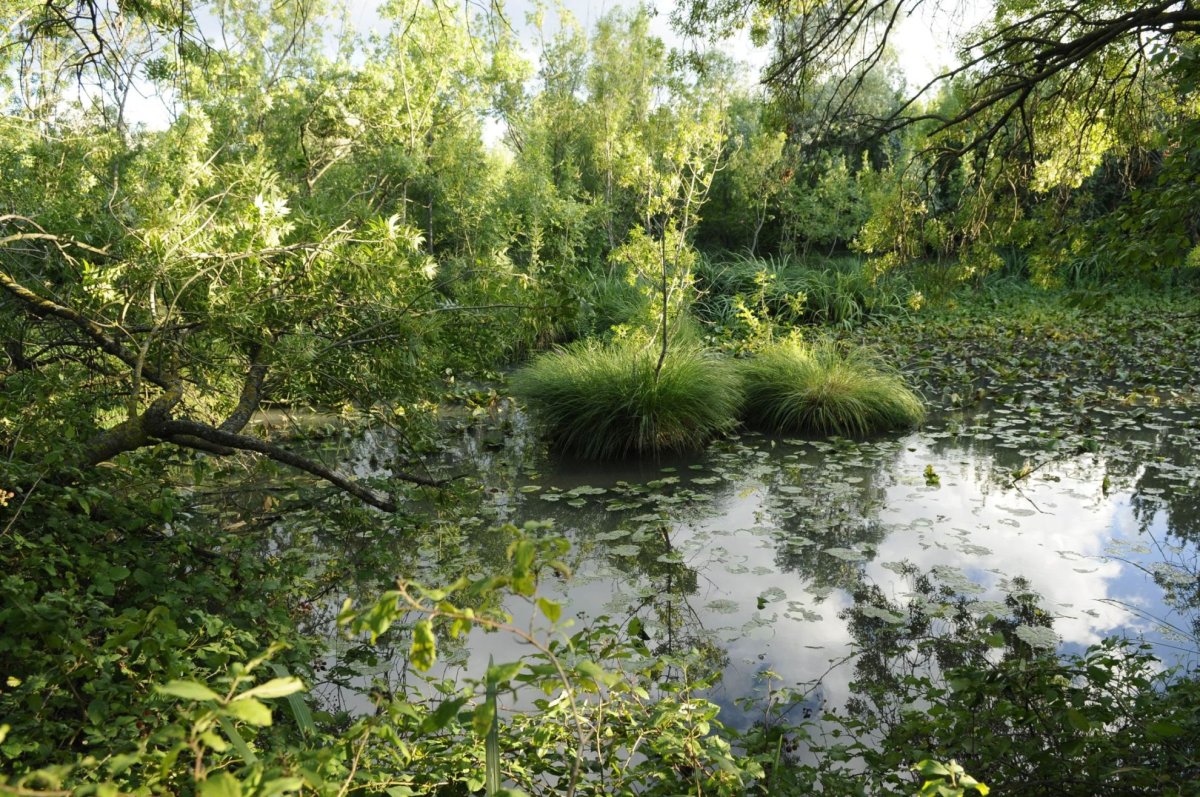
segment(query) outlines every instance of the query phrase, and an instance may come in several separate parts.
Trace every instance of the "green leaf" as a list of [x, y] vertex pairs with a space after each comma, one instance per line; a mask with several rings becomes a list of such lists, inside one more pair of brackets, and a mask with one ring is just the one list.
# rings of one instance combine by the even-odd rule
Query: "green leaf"
[[524, 665], [523, 661], [518, 661], [497, 665], [489, 665], [485, 677], [485, 682], [490, 685], [502, 685], [506, 684], [521, 671]]
[[1185, 732], [1184, 728], [1175, 722], [1165, 721], [1157, 721], [1149, 723], [1146, 727], [1148, 737], [1153, 740], [1160, 740], [1180, 735]]
[[240, 782], [227, 772], [220, 772], [205, 779], [198, 784], [198, 792], [200, 797], [242, 797], [242, 786]]
[[273, 679], [240, 694], [233, 699], [236, 701], [252, 697], [264, 699], [283, 697], [305, 690], [304, 684], [298, 677], [288, 676]]
[[248, 698], [229, 703], [224, 709], [226, 713], [251, 725], [262, 727], [271, 725], [272, 720], [270, 707], [254, 698]]
[[562, 608], [560, 603], [539, 597], [536, 601], [537, 605], [547, 619], [552, 623], [557, 623], [561, 616]]
[[1073, 708], [1067, 708], [1067, 717], [1070, 725], [1078, 731], [1086, 734], [1091, 728], [1091, 723], [1084, 714], [1077, 709]]
[[[317, 730], [308, 706], [301, 694], [296, 693], [287, 696], [288, 702], [297, 724], [302, 734], [309, 737], [316, 734]], [[288, 677], [285, 670], [280, 664], [272, 663], [270, 666], [278, 677]]]
[[173, 680], [163, 685], [156, 686], [155, 690], [160, 694], [196, 701], [220, 701], [220, 696], [205, 685], [196, 682]]
[[217, 753], [224, 753], [229, 747], [229, 743], [218, 734], [213, 731], [204, 731], [199, 736], [200, 741], [208, 748]]
[[296, 792], [301, 790], [304, 785], [304, 779], [297, 777], [283, 777], [274, 779], [264, 782], [257, 797], [278, 797], [283, 794], [290, 792]]
[[990, 792], [989, 787], [984, 784], [977, 781], [972, 777], [968, 775], [963, 775], [959, 780], [959, 784], [965, 789], [973, 789], [984, 797]]
[[486, 700], [475, 708], [472, 717], [472, 727], [478, 737], [485, 737], [490, 731], [496, 715], [496, 705], [494, 701]]
[[487, 687], [486, 694], [486, 704], [490, 709], [490, 718], [486, 733], [485, 746], [485, 770], [486, 778], [485, 782], [487, 797], [494, 797], [499, 793], [501, 780], [498, 729], [498, 712], [496, 687], [494, 682], [490, 682]]
[[939, 762], [927, 759], [919, 762], [911, 768], [925, 778], [944, 777], [948, 777], [951, 773], [947, 767]]
[[258, 758], [238, 731], [229, 717], [221, 715], [218, 719], [223, 732], [244, 762], [250, 767], [258, 763]]
[[453, 700], [448, 700], [438, 705], [437, 709], [421, 723], [421, 731], [425, 733], [440, 730], [446, 727], [466, 702], [466, 698], [457, 698]]
[[416, 623], [413, 629], [413, 636], [409, 654], [411, 662], [416, 669], [423, 672], [429, 670], [436, 660], [437, 653], [436, 646], [436, 639], [432, 630], [432, 622], [428, 619], [423, 619]]
[[578, 672], [595, 680], [601, 680], [605, 676], [605, 672], [600, 666], [593, 662], [585, 659], [576, 664], [576, 668]]

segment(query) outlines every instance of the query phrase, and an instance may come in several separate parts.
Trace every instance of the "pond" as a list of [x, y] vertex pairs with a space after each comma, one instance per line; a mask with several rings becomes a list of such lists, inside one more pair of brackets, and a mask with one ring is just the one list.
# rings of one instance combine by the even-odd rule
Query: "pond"
[[[1046, 621], [1017, 627], [1016, 636], [1032, 645], [1078, 651], [1108, 635], [1145, 636], [1165, 664], [1187, 663], [1195, 652], [1192, 606], [1196, 604], [1200, 505], [1200, 428], [1190, 402], [1108, 403], [1081, 413], [1062, 403], [1023, 400], [936, 411], [921, 430], [866, 440], [778, 438], [749, 434], [715, 442], [702, 456], [602, 465], [547, 456], [520, 413], [510, 407], [484, 424], [465, 423], [452, 457], [468, 465], [484, 486], [484, 513], [490, 523], [546, 520], [572, 543], [573, 579], [546, 581], [540, 593], [559, 600], [578, 625], [603, 615], [636, 631], [655, 652], [699, 651], [722, 676], [708, 697], [722, 706], [722, 720], [740, 726], [754, 719], [738, 703], [764, 689], [764, 672], [808, 695], [804, 707], [840, 707], [851, 694], [857, 640], [847, 612], [869, 586], [891, 604], [866, 607], [872, 617], [900, 623], [914, 602], [949, 623], [951, 594], [974, 615], [1005, 615], [1008, 595], [1036, 595]], [[478, 632], [468, 642], [469, 655], [456, 661], [477, 675], [489, 657], [508, 662], [530, 651], [512, 637]], [[359, 470], [389, 444], [385, 436], [356, 441], [351, 458]], [[915, 589], [916, 574], [926, 574], [942, 596]], [[509, 606], [520, 624], [530, 618], [527, 605]]]

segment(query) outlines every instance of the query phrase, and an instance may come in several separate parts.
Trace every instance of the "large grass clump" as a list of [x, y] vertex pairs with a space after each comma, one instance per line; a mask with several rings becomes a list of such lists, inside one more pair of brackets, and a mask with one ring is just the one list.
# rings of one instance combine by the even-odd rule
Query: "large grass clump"
[[861, 347], [844, 349], [831, 342], [808, 344], [796, 340], [773, 345], [742, 365], [745, 399], [744, 414], [750, 424], [769, 431], [784, 433], [808, 432], [849, 436], [863, 436], [892, 429], [915, 426], [924, 418], [924, 407], [920, 398], [907, 386], [899, 373], [881, 363], [873, 353]]
[[739, 375], [732, 363], [695, 346], [676, 346], [669, 351], [658, 378], [654, 375], [659, 356], [657, 347], [623, 342], [608, 344], [586, 341], [541, 356], [517, 373], [512, 380], [513, 391], [528, 406], [547, 433], [553, 447], [564, 453], [595, 459], [696, 450], [716, 435], [736, 425], [741, 396]]

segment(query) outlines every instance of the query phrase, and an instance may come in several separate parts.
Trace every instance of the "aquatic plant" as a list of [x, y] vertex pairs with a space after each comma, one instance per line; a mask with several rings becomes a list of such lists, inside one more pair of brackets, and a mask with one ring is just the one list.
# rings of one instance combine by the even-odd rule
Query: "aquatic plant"
[[513, 376], [512, 391], [529, 407], [558, 451], [596, 459], [698, 449], [713, 437], [735, 426], [741, 399], [737, 369], [729, 362], [698, 346], [676, 345], [670, 350], [656, 376], [659, 350], [630, 340], [608, 344], [588, 340], [541, 356]]
[[883, 364], [870, 350], [862, 347], [844, 348], [832, 342], [809, 344], [794, 339], [770, 346], [741, 366], [745, 393], [744, 416], [751, 425], [777, 432], [811, 432], [860, 436], [895, 428], [913, 426], [924, 418], [924, 409], [921, 399], [907, 386], [899, 373]]

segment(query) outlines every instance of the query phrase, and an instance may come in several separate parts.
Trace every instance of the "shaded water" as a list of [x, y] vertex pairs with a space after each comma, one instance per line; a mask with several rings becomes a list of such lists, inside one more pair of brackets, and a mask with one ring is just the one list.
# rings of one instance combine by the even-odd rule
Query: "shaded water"
[[[1052, 633], [1030, 626], [1023, 637], [1034, 644], [1078, 650], [1109, 635], [1146, 636], [1166, 664], [1183, 663], [1195, 652], [1193, 620], [1200, 533], [1200, 471], [1195, 462], [1200, 430], [1191, 407], [1114, 407], [1081, 415], [1032, 405], [996, 405], [934, 416], [921, 431], [860, 442], [838, 439], [782, 439], [750, 434], [715, 443], [701, 456], [656, 462], [598, 464], [554, 459], [541, 450], [518, 414], [508, 418], [501, 435], [493, 425], [468, 427], [455, 458], [477, 470], [493, 521], [552, 520], [552, 533], [572, 540], [574, 578], [545, 584], [540, 593], [561, 600], [579, 625], [602, 614], [621, 624], [637, 616], [652, 650], [675, 653], [699, 648], [724, 675], [711, 696], [731, 725], [750, 721], [734, 704], [763, 687], [761, 673], [774, 671], [785, 685], [809, 688], [811, 705], [841, 706], [850, 693], [853, 668], [844, 664], [857, 644], [846, 616], [856, 590], [871, 584], [900, 607], [915, 599], [909, 564], [970, 601], [973, 613], [1002, 615], [1007, 593], [1033, 591], [1052, 618]], [[479, 633], [469, 639], [469, 670], [477, 673], [490, 656], [509, 662], [529, 651], [509, 636]], [[358, 462], [387, 441], [376, 437], [356, 445]], [[529, 618], [529, 607], [512, 605], [520, 623]]]

